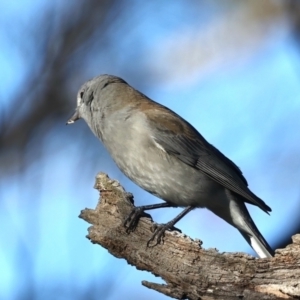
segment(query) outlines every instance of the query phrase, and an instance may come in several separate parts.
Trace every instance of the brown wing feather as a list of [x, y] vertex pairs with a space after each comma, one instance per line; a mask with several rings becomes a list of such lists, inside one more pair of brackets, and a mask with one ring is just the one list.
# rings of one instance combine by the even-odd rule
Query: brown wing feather
[[189, 165], [199, 170], [226, 188], [244, 197], [246, 202], [256, 205], [266, 212], [272, 210], [259, 198], [248, 189], [246, 180], [238, 167], [218, 150], [204, 139], [201, 134], [197, 132], [195, 128], [179, 116], [165, 107], [161, 106], [157, 109], [159, 104], [153, 102], [153, 106], [149, 107], [144, 111], [147, 115], [147, 119], [152, 130], [152, 138], [163, 147], [165, 151], [175, 156], [180, 160]]

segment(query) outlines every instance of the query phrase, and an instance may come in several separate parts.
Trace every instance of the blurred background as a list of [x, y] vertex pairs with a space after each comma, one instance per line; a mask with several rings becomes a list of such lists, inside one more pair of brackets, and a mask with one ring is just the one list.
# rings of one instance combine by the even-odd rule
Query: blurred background
[[[255, 207], [249, 207], [256, 224], [273, 248], [285, 247], [293, 234], [300, 232], [300, 138], [300, 5], [299, 1], [180, 0], [176, 1], [99, 0], [71, 1], [24, 0], [16, 2], [5, 0], [0, 2], [0, 146], [0, 299], [169, 299], [140, 285], [142, 280], [162, 282], [149, 273], [138, 271], [124, 261], [113, 257], [104, 249], [89, 242], [85, 237], [89, 225], [77, 217], [81, 209], [96, 207], [98, 193], [93, 188], [95, 174], [100, 171], [106, 172], [111, 178], [119, 180], [126, 190], [134, 194], [136, 205], [157, 203], [158, 199], [146, 193], [122, 175], [101, 144], [91, 133], [84, 121], [80, 121], [71, 126], [64, 125], [75, 109], [77, 92], [82, 83], [96, 75], [106, 73], [119, 76], [151, 98], [169, 107], [193, 124], [207, 139], [240, 167], [248, 181], [251, 189], [273, 209], [270, 217]], [[254, 254], [238, 232], [208, 211], [198, 209], [189, 214], [177, 225], [185, 234], [201, 239], [205, 248], [216, 248], [220, 251], [241, 251]], [[181, 209], [161, 209], [150, 213], [156, 222], [167, 222], [178, 213]]]

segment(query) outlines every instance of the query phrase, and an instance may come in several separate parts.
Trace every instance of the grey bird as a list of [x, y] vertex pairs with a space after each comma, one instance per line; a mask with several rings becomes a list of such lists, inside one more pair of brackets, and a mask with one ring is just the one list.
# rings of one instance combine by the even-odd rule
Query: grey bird
[[73, 116], [68, 120], [67, 124], [71, 124], [80, 118], [84, 119], [92, 131], [102, 142], [121, 171], [134, 182], [145, 190], [167, 202], [135, 208], [125, 221], [125, 225], [132, 231], [136, 225], [140, 215], [146, 210], [162, 207], [185, 207], [181, 214], [166, 224], [158, 226], [149, 242], [156, 238], [159, 243], [165, 231], [173, 227], [175, 223], [194, 208], [206, 208], [239, 230], [242, 235], [260, 258], [273, 257], [273, 251], [261, 234], [252, 220], [244, 202], [257, 206], [267, 213], [272, 210], [248, 188], [248, 184], [241, 171], [234, 163], [208, 142], [204, 138], [194, 127], [173, 111], [149, 98], [129, 85], [126, 81], [118, 77], [110, 75], [100, 75], [84, 83], [77, 94], [77, 107]]

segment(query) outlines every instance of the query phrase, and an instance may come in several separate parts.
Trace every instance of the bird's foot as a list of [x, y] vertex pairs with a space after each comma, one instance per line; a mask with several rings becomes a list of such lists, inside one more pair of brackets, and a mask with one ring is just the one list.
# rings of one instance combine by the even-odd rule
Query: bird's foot
[[134, 231], [136, 228], [138, 223], [141, 216], [144, 215], [144, 208], [142, 207], [136, 207], [132, 209], [132, 210], [128, 216], [125, 220], [124, 223], [124, 227], [126, 228], [126, 232], [128, 233]]
[[[174, 224], [173, 220], [165, 224], [155, 224], [154, 227], [154, 232], [152, 236], [148, 241], [147, 243], [147, 247], [153, 246], [153, 247], [160, 243], [161, 243], [162, 240], [165, 234], [165, 231], [168, 230], [176, 230], [180, 232], [182, 231], [175, 227], [174, 228]], [[153, 244], [151, 243], [154, 242]]]
[[124, 223], [124, 227], [126, 228], [127, 226], [126, 232], [128, 233], [135, 230], [139, 221], [139, 220], [142, 216], [149, 217], [152, 219], [150, 215], [144, 212], [147, 210], [151, 210], [159, 208], [168, 207], [172, 207], [174, 206], [169, 203], [160, 203], [158, 204], [154, 204], [137, 207], [134, 207], [131, 212], [125, 220]]

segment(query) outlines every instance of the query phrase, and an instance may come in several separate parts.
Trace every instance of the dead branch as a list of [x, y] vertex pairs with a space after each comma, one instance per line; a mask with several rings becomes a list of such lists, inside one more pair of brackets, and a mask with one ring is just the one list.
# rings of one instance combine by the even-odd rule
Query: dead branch
[[109, 179], [105, 173], [99, 173], [96, 178], [95, 188], [100, 191], [101, 198], [95, 210], [91, 209], [84, 209], [79, 216], [92, 225], [88, 230], [88, 237], [92, 243], [98, 244], [106, 248], [115, 257], [126, 259], [129, 264], [133, 265], [139, 270], [146, 270], [163, 279], [167, 283], [164, 285], [143, 281], [142, 285], [177, 299], [257, 299], [300, 299], [300, 235], [293, 236], [293, 243], [284, 249], [277, 250], [274, 259], [258, 259], [243, 253], [219, 253], [215, 250], [206, 250], [201, 248], [201, 241], [192, 239], [187, 236], [176, 231], [170, 231], [166, 232], [163, 243], [152, 247], [147, 247], [147, 242], [153, 233], [154, 223], [148, 214], [141, 218], [135, 231], [128, 234], [123, 225], [124, 221], [133, 208], [133, 196], [125, 191], [121, 185], [116, 181]]

